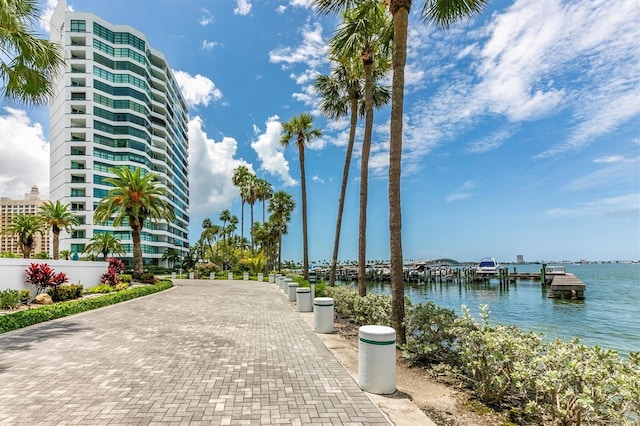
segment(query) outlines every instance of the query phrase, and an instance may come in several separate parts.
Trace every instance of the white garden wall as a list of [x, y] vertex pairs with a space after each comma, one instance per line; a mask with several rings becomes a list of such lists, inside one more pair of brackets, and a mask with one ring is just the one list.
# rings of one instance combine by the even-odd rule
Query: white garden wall
[[69, 279], [69, 284], [82, 284], [85, 289], [99, 285], [101, 276], [108, 269], [108, 262], [100, 261], [78, 261], [56, 260], [24, 259], [4, 258], [0, 258], [0, 291], [8, 289], [14, 289], [18, 290], [27, 289], [31, 290], [33, 296], [35, 292], [35, 287], [25, 283], [27, 277], [25, 271], [29, 267], [31, 263], [46, 263], [56, 272], [62, 272], [66, 273]]

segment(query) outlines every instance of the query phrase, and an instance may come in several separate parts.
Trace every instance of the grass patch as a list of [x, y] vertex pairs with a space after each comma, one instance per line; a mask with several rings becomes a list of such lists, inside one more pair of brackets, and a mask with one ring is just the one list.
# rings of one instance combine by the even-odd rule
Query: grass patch
[[107, 306], [165, 290], [173, 286], [172, 281], [165, 280], [153, 285], [136, 287], [98, 297], [64, 302], [44, 306], [33, 309], [19, 311], [1, 316], [0, 317], [0, 333], [7, 332], [43, 322]]

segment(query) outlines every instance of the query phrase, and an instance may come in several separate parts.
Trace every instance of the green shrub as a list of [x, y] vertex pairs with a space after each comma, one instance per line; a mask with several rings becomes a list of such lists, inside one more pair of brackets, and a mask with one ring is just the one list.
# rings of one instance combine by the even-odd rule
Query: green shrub
[[132, 275], [132, 281], [138, 282], [141, 283], [152, 284], [158, 282], [158, 280], [153, 273], [147, 272], [140, 274], [134, 272], [130, 275]]
[[214, 263], [210, 262], [200, 263], [196, 264], [194, 271], [194, 279], [209, 279], [211, 273], [215, 274], [220, 270], [219, 266]]
[[63, 302], [44, 306], [28, 310], [17, 311], [17, 312], [0, 316], [0, 333], [6, 332], [39, 323], [110, 305], [154, 293], [170, 288], [172, 285], [171, 281], [166, 280], [151, 286], [141, 286], [106, 295], [99, 297]]
[[27, 304], [31, 299], [31, 294], [30, 290], [25, 289], [20, 291], [20, 302], [23, 304]]
[[15, 309], [19, 307], [21, 299], [21, 292], [18, 290], [8, 289], [0, 292], [0, 309]]
[[456, 355], [455, 350], [456, 336], [452, 331], [452, 327], [457, 316], [452, 310], [437, 306], [432, 301], [425, 304], [412, 305], [408, 307], [404, 323], [406, 329], [407, 343], [402, 346], [403, 356], [413, 364], [429, 364], [445, 362], [455, 364]]
[[456, 319], [452, 332], [457, 336], [456, 352], [460, 370], [481, 401], [489, 405], [497, 405], [503, 402], [503, 398], [508, 395], [517, 399], [522, 398], [526, 399], [528, 391], [526, 384], [531, 374], [529, 364], [537, 355], [541, 348], [540, 337], [533, 333], [520, 331], [518, 327], [499, 325], [493, 326], [488, 323], [489, 313], [487, 305], [481, 305], [481, 312], [482, 324], [477, 323], [471, 316], [467, 307], [463, 305], [463, 316]]
[[132, 281], [132, 277], [131, 274], [120, 274], [119, 277], [120, 282], [128, 283], [129, 285]]
[[349, 318], [354, 321], [356, 325], [390, 325], [391, 301], [391, 297], [386, 295], [371, 293], [364, 297], [360, 297], [357, 290], [342, 286], [326, 287], [326, 292], [328, 296], [334, 298], [334, 303], [336, 311], [344, 317]]
[[107, 293], [109, 293], [117, 291], [115, 287], [108, 284], [100, 284], [100, 285], [89, 288], [85, 290], [85, 294]]
[[64, 285], [65, 284], [54, 287], [47, 288], [47, 292], [51, 297], [54, 302], [59, 302], [74, 299], [81, 297], [83, 288], [82, 284], [74, 284]]
[[640, 414], [640, 365], [633, 354], [628, 361], [622, 361], [615, 351], [582, 345], [578, 341], [566, 342], [555, 340], [545, 346], [538, 356], [530, 363], [533, 394], [526, 406], [525, 412], [537, 416], [545, 424], [577, 425], [582, 424], [632, 424], [631, 417]]

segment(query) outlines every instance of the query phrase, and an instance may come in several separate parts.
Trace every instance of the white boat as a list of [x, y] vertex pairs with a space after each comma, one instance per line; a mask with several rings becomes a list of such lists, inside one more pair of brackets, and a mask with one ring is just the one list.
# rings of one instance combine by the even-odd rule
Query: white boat
[[497, 274], [500, 266], [496, 260], [492, 257], [487, 257], [482, 259], [476, 269], [476, 274]]
[[564, 266], [546, 266], [545, 269], [545, 274], [548, 275], [565, 275], [566, 271]]

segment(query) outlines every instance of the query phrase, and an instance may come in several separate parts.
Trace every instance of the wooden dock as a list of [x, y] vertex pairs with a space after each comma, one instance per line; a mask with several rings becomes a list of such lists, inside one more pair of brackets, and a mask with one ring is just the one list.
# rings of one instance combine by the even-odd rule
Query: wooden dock
[[585, 296], [585, 291], [586, 285], [572, 273], [566, 273], [562, 275], [553, 275], [550, 291], [548, 297], [551, 298], [565, 299], [580, 300], [584, 300]]

